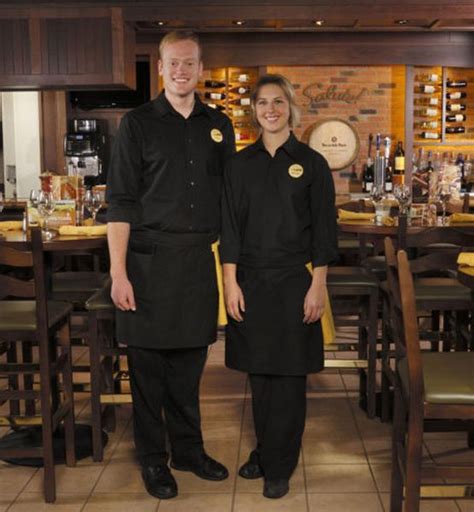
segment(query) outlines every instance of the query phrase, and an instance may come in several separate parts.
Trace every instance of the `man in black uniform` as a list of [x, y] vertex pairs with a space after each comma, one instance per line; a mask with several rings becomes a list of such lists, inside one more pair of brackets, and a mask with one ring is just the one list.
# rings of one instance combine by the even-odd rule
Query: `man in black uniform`
[[205, 454], [200, 424], [199, 384], [207, 353], [207, 346], [215, 341], [218, 303], [214, 257], [210, 246], [216, 240], [220, 227], [220, 195], [224, 160], [234, 151], [235, 142], [231, 123], [225, 115], [204, 105], [195, 94], [196, 85], [202, 73], [201, 49], [196, 35], [189, 32], [172, 32], [165, 36], [160, 45], [159, 71], [164, 83], [164, 90], [158, 98], [126, 114], [121, 122], [112, 153], [107, 190], [108, 210], [108, 236], [111, 264], [112, 298], [117, 308], [117, 339], [128, 344], [128, 360], [133, 401], [135, 443], [145, 485], [151, 495], [164, 499], [177, 496], [177, 485], [167, 465], [166, 431], [171, 445], [171, 468], [192, 472], [206, 480], [222, 480], [228, 477], [228, 469]]

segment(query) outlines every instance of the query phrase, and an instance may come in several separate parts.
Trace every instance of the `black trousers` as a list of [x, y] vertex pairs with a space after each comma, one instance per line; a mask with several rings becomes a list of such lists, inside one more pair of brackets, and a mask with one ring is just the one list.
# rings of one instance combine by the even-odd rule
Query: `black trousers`
[[134, 423], [134, 436], [138, 459], [142, 466], [166, 464], [169, 458], [166, 445], [166, 433], [170, 441], [172, 458], [177, 461], [186, 461], [203, 451], [199, 402], [199, 385], [207, 354], [207, 347], [170, 350], [162, 350], [128, 347], [128, 362], [133, 403]]
[[265, 479], [271, 480], [283, 478], [289, 479], [297, 465], [301, 446], [301, 441], [304, 430], [306, 414], [306, 376], [295, 376], [261, 375], [249, 374], [251, 388], [254, 423], [257, 440], [257, 453], [259, 462], [263, 470]]

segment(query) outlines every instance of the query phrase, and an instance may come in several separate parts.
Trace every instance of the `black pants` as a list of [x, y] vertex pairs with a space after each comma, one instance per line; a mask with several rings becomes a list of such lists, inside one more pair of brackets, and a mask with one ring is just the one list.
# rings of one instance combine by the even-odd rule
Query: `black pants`
[[166, 433], [168, 433], [171, 448], [172, 458], [177, 461], [186, 461], [203, 451], [199, 402], [199, 385], [207, 354], [207, 347], [185, 349], [167, 350], [146, 349], [128, 346], [128, 362], [133, 403], [134, 421], [134, 436], [138, 459], [142, 466], [167, 464], [169, 457], [166, 447]]
[[265, 479], [271, 480], [283, 478], [289, 479], [297, 465], [305, 423], [306, 411], [306, 376], [287, 376], [261, 375], [249, 374], [252, 393], [252, 399], [254, 423], [257, 440], [257, 451], [259, 462], [263, 470]]

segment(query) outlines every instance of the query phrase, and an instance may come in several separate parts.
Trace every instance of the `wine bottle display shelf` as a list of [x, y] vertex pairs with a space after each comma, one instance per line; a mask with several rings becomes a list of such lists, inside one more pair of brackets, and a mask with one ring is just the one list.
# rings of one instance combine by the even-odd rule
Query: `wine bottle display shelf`
[[205, 78], [198, 88], [199, 93], [203, 102], [212, 107], [218, 109], [228, 115], [233, 125], [236, 137], [236, 142], [238, 149], [246, 146], [254, 142], [258, 136], [257, 130], [252, 121], [252, 116], [250, 96], [252, 88], [258, 78], [258, 68], [233, 68], [221, 68], [209, 70], [205, 70], [204, 74]]
[[474, 144], [474, 70], [462, 68], [449, 68], [438, 66], [434, 67], [414, 67], [414, 94], [413, 98], [414, 128], [414, 142], [438, 145]]

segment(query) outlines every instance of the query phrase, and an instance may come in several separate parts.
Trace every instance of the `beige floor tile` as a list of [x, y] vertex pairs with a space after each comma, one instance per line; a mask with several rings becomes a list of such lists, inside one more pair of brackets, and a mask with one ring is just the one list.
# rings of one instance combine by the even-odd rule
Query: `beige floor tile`
[[159, 500], [146, 493], [130, 494], [97, 493], [90, 498], [83, 509], [84, 512], [127, 512], [136, 510], [140, 510], [140, 512], [154, 512], [157, 508], [159, 504]]
[[[374, 476], [379, 492], [390, 492], [391, 482], [391, 464], [385, 463], [387, 464], [371, 464], [371, 468], [373, 472]], [[425, 484], [436, 483], [442, 484], [444, 482], [440, 479], [424, 479], [423, 481]]]
[[[86, 494], [91, 491], [104, 468], [103, 464], [93, 463], [90, 459], [78, 461], [78, 465], [74, 467], [68, 467], [64, 465], [60, 465], [56, 466], [56, 488], [58, 494]], [[40, 469], [30, 481], [25, 489], [26, 492], [42, 492], [44, 469]]]
[[135, 462], [116, 460], [113, 457], [100, 476], [93, 493], [135, 493], [142, 494], [145, 490], [141, 477], [139, 465]]
[[235, 495], [235, 499], [233, 512], [306, 512], [307, 510], [306, 496], [303, 494], [294, 494], [290, 489], [290, 493], [280, 499], [276, 500], [267, 499], [260, 494], [250, 494], [238, 493]]
[[0, 493], [19, 493], [33, 477], [38, 470], [34, 468], [29, 467], [12, 465], [4, 462], [0, 462]]
[[310, 393], [314, 391], [319, 392], [336, 389], [338, 390], [345, 391], [343, 384], [342, 379], [339, 373], [332, 373], [332, 370], [325, 370], [321, 373], [313, 374], [308, 376], [308, 383], [307, 388]]
[[429, 452], [435, 461], [440, 464], [472, 464], [474, 460], [473, 450], [467, 447], [467, 439], [449, 440], [425, 440], [425, 444]]
[[232, 421], [223, 421], [225, 420], [214, 421], [202, 420], [202, 432], [204, 441], [225, 440], [233, 441], [237, 443], [239, 442], [241, 426], [240, 421], [230, 420]]
[[366, 457], [362, 443], [359, 439], [312, 439], [306, 440], [303, 446], [305, 465], [334, 464], [362, 464], [367, 462]]
[[57, 494], [56, 502], [53, 504], [46, 504], [44, 501], [43, 493], [33, 492], [23, 492], [18, 498], [8, 511], [15, 512], [30, 512], [33, 510], [36, 512], [44, 511], [67, 512], [79, 512], [87, 501], [88, 494]]
[[309, 512], [340, 512], [346, 510], [352, 512], [384, 512], [381, 502], [377, 493], [364, 493], [360, 494], [308, 494], [309, 508]]
[[332, 399], [315, 397], [317, 398], [309, 398], [307, 401], [307, 417], [322, 418], [320, 419], [332, 418], [343, 419], [344, 421], [351, 420], [353, 421], [353, 415], [351, 409], [349, 400], [344, 397], [336, 397]]
[[[420, 512], [459, 512], [459, 508], [457, 506], [455, 501], [451, 500], [421, 500], [420, 505]], [[386, 512], [389, 512], [390, 506], [390, 496], [387, 492], [381, 495], [381, 496]], [[474, 502], [471, 501], [471, 508], [461, 509], [462, 512], [474, 512], [474, 507], [473, 509]]]
[[474, 502], [473, 498], [468, 500], [457, 500], [457, 504], [461, 512], [474, 512]]
[[17, 495], [18, 494], [7, 493], [1, 492], [0, 495], [0, 512], [2, 512], [6, 511], [10, 504], [16, 499]]
[[222, 494], [182, 494], [180, 493], [177, 498], [171, 500], [161, 501], [157, 512], [230, 512], [232, 508], [232, 493]]
[[375, 484], [367, 464], [332, 464], [310, 465], [305, 461], [305, 466], [307, 493], [354, 493], [363, 492], [372, 493], [376, 492]]
[[337, 439], [359, 439], [359, 434], [354, 420], [350, 417], [332, 415], [318, 416], [317, 412], [307, 416], [306, 421], [304, 435], [304, 439], [328, 439], [332, 438]]
[[240, 423], [243, 411], [243, 402], [241, 399], [229, 400], [224, 399], [224, 400], [219, 399], [209, 400], [201, 399], [200, 407], [202, 420], [205, 421], [233, 421]]

